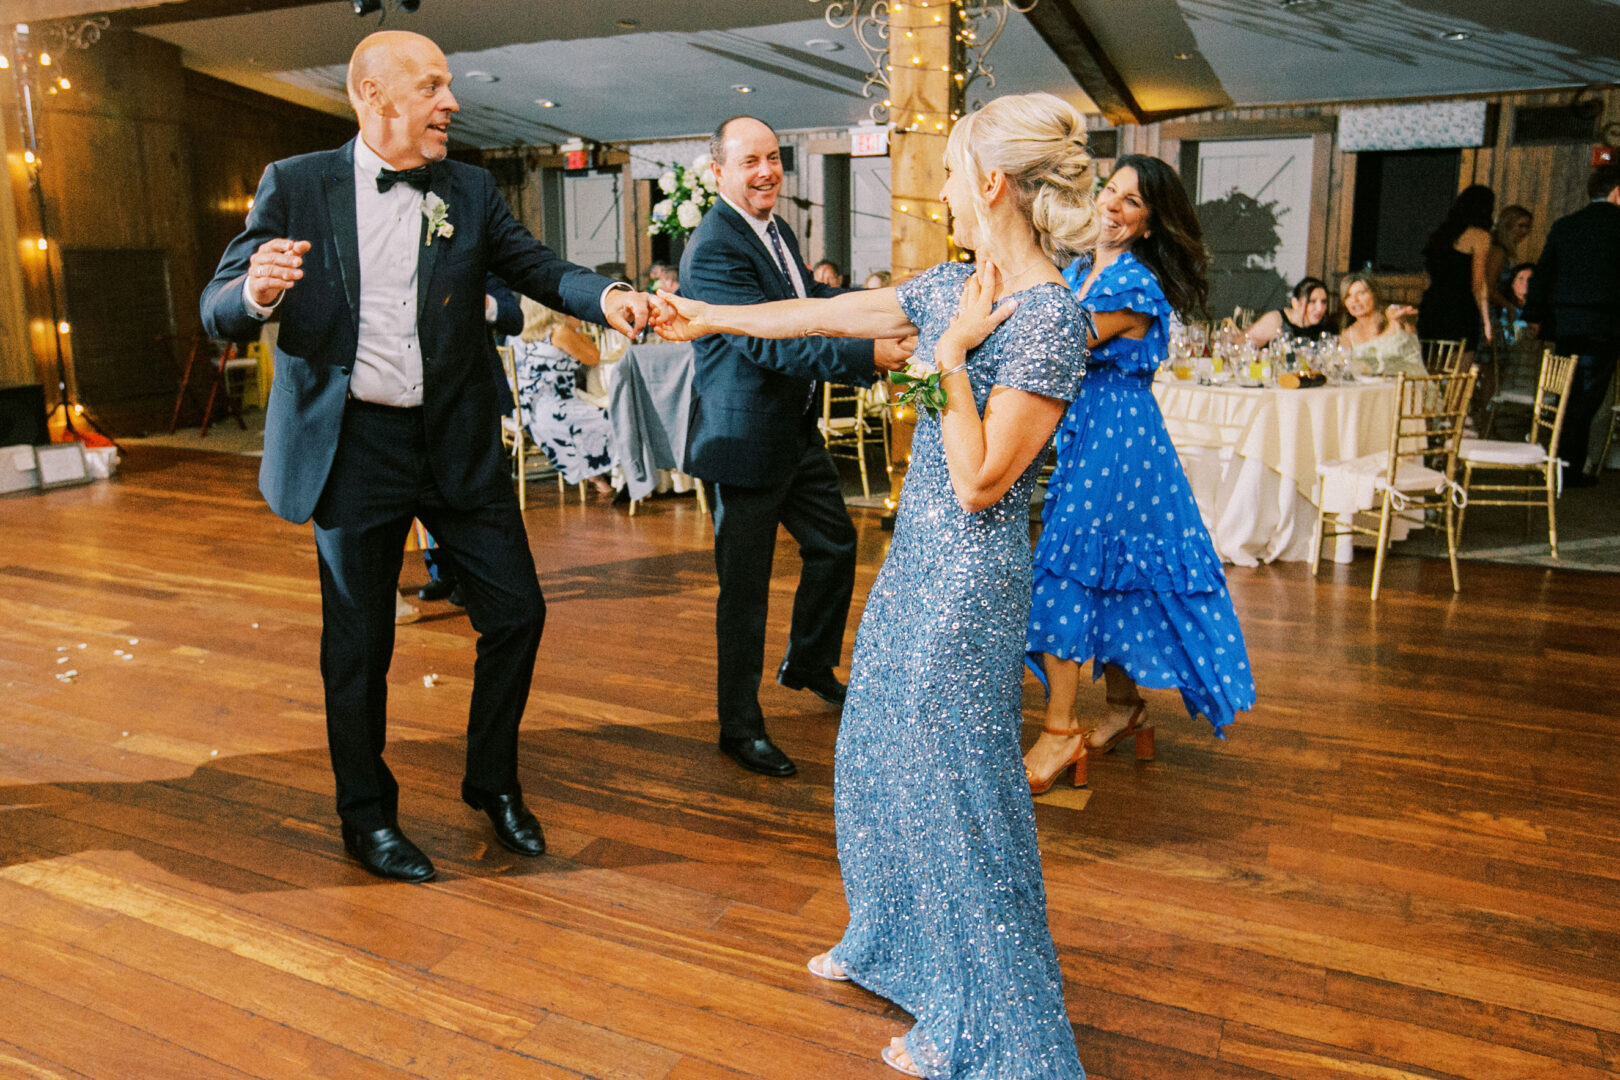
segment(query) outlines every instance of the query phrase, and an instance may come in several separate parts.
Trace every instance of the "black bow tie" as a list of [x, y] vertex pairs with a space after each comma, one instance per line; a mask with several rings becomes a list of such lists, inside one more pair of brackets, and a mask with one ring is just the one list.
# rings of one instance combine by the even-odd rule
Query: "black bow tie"
[[386, 168], [380, 170], [377, 177], [377, 189], [379, 193], [386, 193], [397, 183], [402, 182], [425, 194], [430, 188], [430, 170], [427, 164], [412, 169], [397, 171]]

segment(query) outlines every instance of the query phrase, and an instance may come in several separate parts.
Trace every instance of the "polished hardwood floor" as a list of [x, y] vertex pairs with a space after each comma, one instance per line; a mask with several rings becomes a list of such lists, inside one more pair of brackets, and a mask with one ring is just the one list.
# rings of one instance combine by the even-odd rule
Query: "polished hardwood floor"
[[[837, 937], [845, 915], [832, 837], [831, 764], [837, 717], [807, 695], [763, 689], [772, 732], [802, 768], [789, 782], [746, 775], [713, 748], [712, 569], [707, 524], [690, 500], [651, 501], [638, 514], [541, 491], [526, 516], [550, 611], [523, 738], [523, 782], [552, 845], [537, 861], [508, 855], [456, 796], [475, 641], [460, 611], [440, 603], [400, 631], [392, 678], [390, 759], [403, 784], [402, 824], [442, 868], [428, 886], [379, 883], [344, 858], [332, 809], [317, 663], [319, 608], [311, 535], [262, 508], [249, 459], [144, 448], [130, 452], [119, 481], [0, 502], [0, 1078], [636, 1078], [682, 1080], [887, 1077], [876, 1050], [907, 1025], [903, 1013], [857, 988], [811, 979], [802, 962]], [[1376, 608], [1368, 602], [1369, 559], [1310, 578], [1299, 564], [1230, 572], [1262, 696], [1222, 744], [1187, 719], [1173, 693], [1151, 693], [1159, 757], [1139, 764], [1124, 750], [1093, 764], [1089, 791], [1059, 791], [1037, 807], [1051, 910], [1078, 1047], [1093, 1079], [1596, 1078], [1620, 1073], [1620, 577], [1470, 563], [1454, 598], [1443, 561], [1395, 557]], [[784, 541], [774, 583], [769, 656], [779, 656], [798, 562]], [[873, 512], [857, 511], [862, 540], [856, 615], [888, 542]], [[1024, 700], [1032, 738], [1041, 700], [1032, 679]]]

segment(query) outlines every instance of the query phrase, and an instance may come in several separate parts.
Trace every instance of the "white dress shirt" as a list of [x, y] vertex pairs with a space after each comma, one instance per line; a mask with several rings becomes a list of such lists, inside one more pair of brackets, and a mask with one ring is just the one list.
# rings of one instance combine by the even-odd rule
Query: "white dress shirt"
[[[768, 227], [774, 217], [761, 221], [722, 194], [721, 198], [736, 211], [756, 234], [770, 256], [773, 263], [777, 262], [775, 250], [772, 240], [768, 232]], [[796, 294], [801, 298], [807, 297], [802, 268], [795, 265], [796, 261], [784, 238], [781, 242], [783, 255], [787, 263]], [[781, 225], [778, 229], [780, 235]]]
[[424, 194], [404, 182], [397, 183], [386, 193], [377, 192], [377, 174], [388, 165], [358, 137], [354, 149], [357, 238], [360, 272], [358, 345], [349, 391], [357, 399], [406, 408], [422, 405], [422, 360], [417, 325], [418, 264], [422, 247]]

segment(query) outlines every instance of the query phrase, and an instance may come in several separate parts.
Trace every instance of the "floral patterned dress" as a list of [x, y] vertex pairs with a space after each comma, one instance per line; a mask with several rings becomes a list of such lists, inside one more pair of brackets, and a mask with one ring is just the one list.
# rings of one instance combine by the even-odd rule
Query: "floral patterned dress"
[[610, 449], [612, 427], [606, 412], [576, 396], [582, 365], [557, 347], [545, 341], [526, 341], [513, 336], [507, 343], [513, 348], [518, 392], [531, 437], [568, 484], [575, 484], [610, 471], [613, 465]]

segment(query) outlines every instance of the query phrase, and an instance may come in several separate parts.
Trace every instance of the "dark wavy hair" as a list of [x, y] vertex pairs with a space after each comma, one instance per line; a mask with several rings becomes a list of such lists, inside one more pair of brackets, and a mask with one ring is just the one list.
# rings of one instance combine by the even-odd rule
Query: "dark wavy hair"
[[1209, 292], [1208, 269], [1211, 257], [1202, 239], [1202, 230], [1192, 203], [1176, 172], [1164, 161], [1151, 156], [1132, 154], [1116, 159], [1114, 171], [1129, 167], [1136, 173], [1139, 192], [1149, 212], [1149, 233], [1135, 241], [1131, 250], [1156, 276], [1172, 308], [1184, 317], [1199, 317], [1206, 313]]
[[1425, 257], [1441, 255], [1451, 248], [1466, 229], [1476, 227], [1488, 233], [1492, 230], [1495, 206], [1495, 196], [1493, 190], [1483, 185], [1471, 185], [1460, 193], [1453, 202], [1444, 221], [1430, 236], [1424, 247]]

